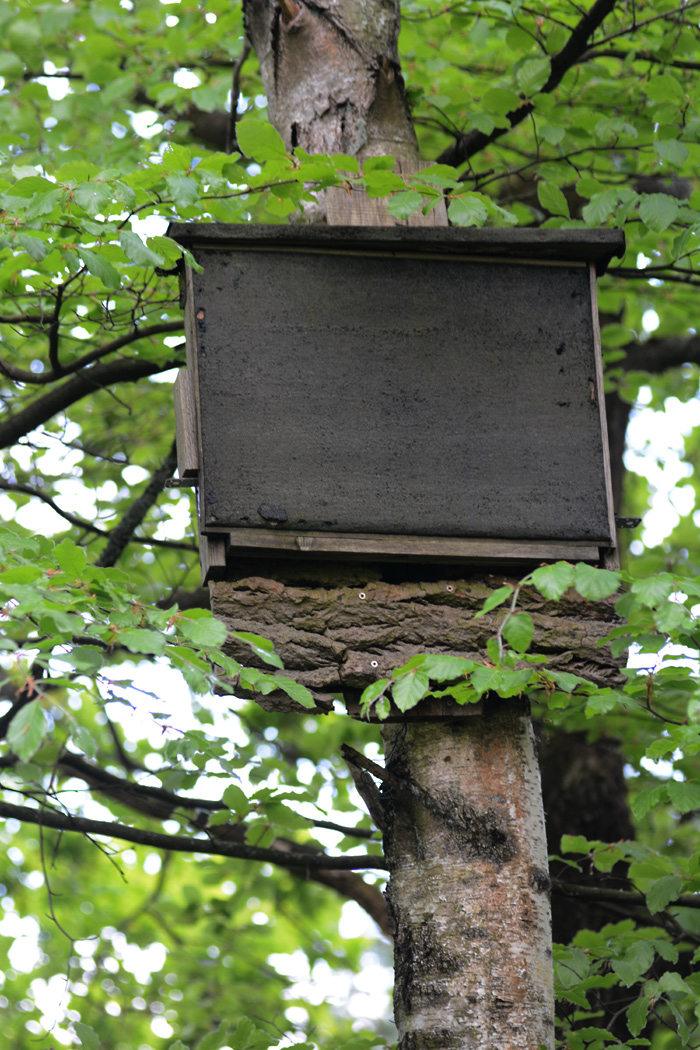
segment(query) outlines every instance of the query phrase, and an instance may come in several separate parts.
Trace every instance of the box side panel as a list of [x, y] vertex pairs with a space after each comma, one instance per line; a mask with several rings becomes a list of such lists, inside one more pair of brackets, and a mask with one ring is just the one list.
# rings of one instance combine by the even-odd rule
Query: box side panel
[[272, 525], [300, 530], [476, 537], [560, 538], [610, 542], [610, 525], [597, 380], [588, 268], [584, 265], [534, 266], [445, 260], [246, 251], [198, 252], [205, 273], [191, 275], [204, 473], [201, 516], [205, 527], [257, 528]]
[[196, 408], [190, 373], [186, 367], [179, 371], [174, 384], [174, 404], [178, 467], [178, 472], [181, 479], [191, 478], [195, 479], [199, 472], [197, 440]]

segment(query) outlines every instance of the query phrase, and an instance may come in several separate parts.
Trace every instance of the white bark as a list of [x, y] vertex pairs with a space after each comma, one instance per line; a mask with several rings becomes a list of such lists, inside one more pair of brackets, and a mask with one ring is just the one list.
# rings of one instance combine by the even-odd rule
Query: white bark
[[385, 852], [392, 866], [387, 898], [395, 936], [395, 1012], [401, 1050], [530, 1050], [554, 1045], [551, 931], [547, 853], [538, 766], [530, 717], [522, 701], [496, 700], [487, 705], [484, 715], [452, 726], [446, 723], [387, 727], [384, 731], [388, 767], [394, 780], [388, 807]]

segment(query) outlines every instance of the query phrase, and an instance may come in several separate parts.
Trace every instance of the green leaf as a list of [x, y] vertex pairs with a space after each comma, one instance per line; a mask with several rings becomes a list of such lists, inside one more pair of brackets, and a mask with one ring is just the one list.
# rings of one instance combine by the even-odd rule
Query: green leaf
[[255, 634], [248, 632], [233, 631], [232, 636], [246, 643], [256, 654], [259, 658], [269, 665], [283, 669], [283, 664], [281, 659], [274, 651], [274, 646], [271, 641]]
[[595, 568], [585, 563], [579, 563], [575, 566], [574, 579], [575, 588], [581, 596], [589, 600], [598, 601], [610, 596], [618, 590], [621, 582], [621, 573]]
[[643, 605], [653, 607], [667, 599], [675, 590], [674, 577], [667, 573], [635, 580], [630, 589]]
[[647, 84], [642, 87], [649, 100], [655, 102], [671, 102], [682, 103], [685, 98], [685, 93], [682, 85], [676, 77], [666, 73], [659, 74], [655, 72]]
[[120, 244], [126, 255], [131, 261], [139, 265], [150, 266], [161, 266], [165, 263], [163, 257], [145, 245], [140, 236], [137, 234], [127, 230], [122, 230], [119, 235]]
[[79, 245], [77, 249], [78, 254], [89, 273], [98, 278], [103, 284], [107, 288], [111, 290], [118, 290], [121, 286], [121, 281], [119, 273], [111, 263], [98, 253]]
[[405, 220], [412, 214], [421, 208], [423, 204], [423, 198], [421, 194], [412, 190], [407, 190], [396, 193], [388, 202], [387, 207], [389, 214], [401, 220]]
[[524, 653], [529, 648], [533, 638], [534, 626], [530, 615], [523, 612], [516, 612], [508, 617], [503, 626], [502, 632], [503, 636], [510, 646], [518, 653]]
[[485, 92], [482, 98], [482, 104], [488, 110], [501, 115], [505, 115], [519, 108], [522, 104], [521, 100], [517, 94], [510, 90], [502, 88], [491, 88]]
[[71, 738], [75, 745], [88, 757], [93, 759], [97, 756], [98, 748], [94, 739], [85, 727], [78, 725], [73, 730], [71, 734]]
[[163, 655], [166, 641], [165, 636], [155, 631], [139, 628], [124, 630], [118, 635], [117, 642], [133, 653], [149, 655]]
[[361, 695], [360, 702], [363, 711], [367, 711], [371, 706], [384, 692], [387, 687], [390, 683], [390, 679], [382, 678], [366, 687]]
[[179, 208], [186, 208], [198, 202], [199, 198], [199, 189], [196, 180], [188, 176], [182, 175], [170, 175], [166, 177], [166, 185], [174, 203]]
[[587, 205], [582, 209], [582, 214], [585, 221], [589, 226], [596, 226], [603, 225], [613, 213], [618, 203], [619, 195], [617, 190], [608, 190], [603, 192], [594, 194]]
[[62, 203], [65, 193], [64, 189], [60, 187], [38, 194], [33, 197], [24, 214], [28, 222], [34, 219], [51, 213], [56, 206]]
[[106, 183], [90, 181], [77, 186], [73, 192], [73, 199], [87, 214], [93, 217], [100, 213], [109, 213], [112, 196], [111, 187]]
[[482, 609], [477, 612], [474, 617], [475, 619], [481, 617], [512, 598], [514, 589], [510, 584], [497, 589], [491, 593], [484, 603]]
[[588, 854], [592, 847], [599, 845], [599, 843], [590, 841], [582, 835], [574, 835], [564, 834], [561, 839], [560, 848], [562, 853]]
[[554, 215], [559, 215], [568, 218], [570, 213], [568, 203], [562, 191], [555, 184], [541, 181], [537, 185], [538, 196], [540, 203], [544, 209]]
[[54, 549], [54, 555], [57, 563], [64, 572], [79, 578], [84, 571], [87, 560], [87, 556], [84, 548], [74, 543], [67, 539], [63, 539]]
[[690, 988], [678, 972], [670, 971], [666, 971], [659, 980], [659, 990], [665, 993], [680, 995], [684, 996], [692, 993]]
[[686, 780], [682, 781], [668, 780], [668, 791], [669, 797], [674, 806], [683, 814], [700, 809], [700, 784], [690, 782]]
[[639, 212], [640, 216], [649, 229], [658, 233], [665, 231], [677, 217], [679, 206], [677, 201], [668, 195], [659, 193], [655, 194], [647, 194], [642, 197]]
[[228, 1037], [231, 1031], [231, 1023], [228, 1021], [223, 1021], [217, 1029], [204, 1036], [197, 1046], [197, 1050], [219, 1050], [229, 1043]]
[[516, 78], [519, 88], [526, 96], [530, 97], [540, 91], [549, 78], [551, 70], [551, 64], [549, 59], [544, 57], [527, 58], [519, 67], [516, 73]]
[[395, 158], [390, 155], [371, 156], [363, 161], [363, 173], [367, 174], [374, 171], [390, 171], [394, 168], [395, 162]]
[[423, 699], [429, 690], [429, 679], [426, 673], [418, 669], [414, 669], [402, 675], [394, 680], [392, 691], [393, 701], [400, 711], [405, 712], [411, 709]]
[[488, 217], [488, 210], [482, 200], [475, 196], [462, 196], [453, 198], [448, 208], [449, 219], [455, 225], [465, 227], [474, 226], [481, 227]]
[[628, 987], [638, 982], [643, 975], [653, 966], [655, 954], [652, 945], [647, 941], [637, 941], [626, 951], [624, 959], [612, 959], [612, 968], [620, 977], [623, 984]]
[[684, 143], [676, 139], [671, 139], [663, 140], [657, 139], [654, 144], [654, 148], [658, 156], [665, 162], [677, 167], [682, 166], [688, 159], [690, 155], [688, 148]]
[[40, 747], [47, 732], [48, 728], [47, 722], [43, 708], [38, 700], [32, 700], [18, 711], [11, 720], [7, 733], [7, 739], [9, 746], [22, 762], [28, 761]]
[[[192, 157], [190, 149], [177, 143], [170, 142], [165, 150], [163, 154], [163, 163], [169, 171], [177, 170], [186, 171], [190, 169], [192, 162]], [[224, 155], [226, 162], [233, 159]]]
[[233, 812], [237, 814], [246, 814], [250, 809], [250, 803], [244, 791], [237, 785], [233, 784], [229, 784], [223, 793], [222, 800], [227, 807]]
[[475, 665], [474, 661], [463, 657], [458, 657], [445, 654], [428, 654], [422, 664], [423, 669], [431, 679], [439, 682], [448, 681], [461, 677], [474, 669]]
[[566, 562], [560, 561], [553, 564], [542, 566], [534, 571], [531, 576], [532, 581], [539, 591], [547, 598], [553, 600], [559, 600], [566, 590], [574, 584], [574, 566]]
[[647, 813], [655, 809], [668, 799], [668, 786], [665, 782], [661, 784], [655, 784], [645, 789], [635, 798], [631, 801], [631, 808], [634, 816], [637, 820], [641, 820]]
[[546, 673], [562, 691], [569, 694], [575, 691], [578, 686], [590, 684], [586, 680], [576, 675], [566, 672], [558, 672], [547, 669]]
[[[199, 611], [207, 614], [193, 618], [190, 612], [182, 614], [182, 619], [178, 620], [178, 633], [182, 635], [197, 646], [208, 647], [219, 647], [225, 643], [227, 635], [225, 623], [204, 610]], [[275, 664], [276, 667], [282, 664]]]
[[26, 584], [31, 583], [39, 579], [43, 576], [43, 570], [35, 565], [20, 565], [13, 568], [0, 572], [0, 583], [4, 586], [9, 586], [17, 584]]
[[308, 709], [312, 709], [316, 707], [316, 702], [311, 692], [303, 685], [289, 678], [282, 676], [275, 676], [274, 681], [278, 687], [282, 689], [285, 693], [302, 706]]
[[646, 896], [647, 900], [647, 905], [651, 914], [654, 914], [664, 909], [679, 896], [683, 885], [683, 881], [678, 875], [663, 875], [655, 881], [647, 892]]
[[23, 233], [19, 233], [16, 237], [16, 243], [20, 246], [35, 260], [40, 261], [47, 257], [53, 246], [46, 241], [38, 237]]
[[279, 133], [269, 123], [251, 119], [239, 121], [236, 125], [236, 138], [239, 146], [245, 155], [257, 161], [265, 161], [279, 159], [287, 156], [287, 152], [284, 143]]
[[73, 1022], [73, 1029], [77, 1038], [79, 1039], [81, 1047], [85, 1050], [99, 1050], [100, 1044], [100, 1038], [93, 1028], [80, 1022]]
[[634, 1002], [628, 1011], [628, 1027], [633, 1035], [639, 1035], [646, 1023], [646, 1017], [649, 1013], [649, 1009], [652, 1001], [650, 995], [641, 995]]

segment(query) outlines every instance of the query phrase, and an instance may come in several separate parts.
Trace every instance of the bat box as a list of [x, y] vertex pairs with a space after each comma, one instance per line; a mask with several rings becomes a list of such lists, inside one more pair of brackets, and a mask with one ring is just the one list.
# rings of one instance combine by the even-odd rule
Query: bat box
[[187, 267], [183, 279], [188, 361], [176, 384], [178, 465], [182, 484], [197, 484], [204, 579], [225, 576], [227, 559], [245, 556], [421, 561], [502, 566], [562, 559], [612, 564], [616, 542], [610, 482], [595, 279], [625, 246], [620, 231], [173, 224], [168, 233], [192, 253], [202, 272]]

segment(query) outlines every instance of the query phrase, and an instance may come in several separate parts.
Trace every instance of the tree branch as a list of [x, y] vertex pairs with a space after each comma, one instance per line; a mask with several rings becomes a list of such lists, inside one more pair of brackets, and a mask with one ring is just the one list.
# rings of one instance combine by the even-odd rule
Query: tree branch
[[[574, 884], [557, 879], [552, 879], [553, 890], [564, 895], [638, 906], [648, 909], [646, 895], [638, 891], [623, 890]], [[670, 902], [669, 907], [684, 907], [696, 909], [700, 909], [700, 895], [693, 893], [686, 893], [678, 896], [675, 900]]]
[[134, 531], [143, 521], [150, 508], [155, 504], [164, 487], [167, 480], [171, 476], [177, 465], [176, 445], [173, 441], [170, 451], [161, 465], [154, 473], [144, 492], [133, 502], [120, 521], [109, 533], [108, 543], [95, 564], [100, 567], [110, 567], [115, 565], [121, 554], [132, 538]]
[[700, 336], [693, 335], [685, 337], [665, 337], [651, 338], [645, 341], [627, 344], [624, 348], [628, 355], [621, 361], [616, 363], [616, 367], [620, 367], [624, 370], [637, 370], [657, 373], [686, 364], [700, 364]]
[[[616, 0], [596, 0], [592, 7], [581, 19], [573, 30], [564, 48], [552, 58], [550, 76], [540, 92], [549, 94], [558, 86], [565, 74], [581, 57], [586, 51], [588, 40], [614, 8]], [[489, 134], [473, 130], [459, 138], [439, 156], [438, 162], [458, 166], [467, 160], [523, 121], [535, 108], [534, 103], [527, 101], [506, 115], [510, 125], [505, 128], [496, 128]]]
[[89, 394], [116, 383], [135, 382], [152, 375], [156, 375], [175, 367], [181, 367], [183, 362], [176, 359], [159, 364], [130, 358], [90, 367], [36, 400], [0, 425], [0, 449], [16, 443], [18, 439]]
[[231, 104], [227, 131], [225, 152], [230, 155], [237, 146], [236, 131], [238, 98], [240, 94], [240, 81], [242, 68], [251, 51], [251, 46], [246, 36], [243, 42], [241, 53], [233, 65], [232, 74]]
[[106, 822], [0, 802], [0, 817], [67, 832], [75, 832], [87, 835], [100, 835], [168, 851], [217, 855], [264, 863], [270, 863], [286, 868], [299, 868], [317, 871], [324, 870], [350, 871], [368, 869], [388, 870], [388, 862], [383, 856], [366, 854], [354, 856], [332, 857], [325, 854], [306, 853], [295, 849], [288, 852], [282, 850], [250, 846], [244, 844], [197, 839], [185, 836], [173, 836], [163, 833], [125, 826], [117, 822]]
[[667, 20], [675, 15], [684, 14], [689, 10], [697, 6], [700, 0], [691, 0], [691, 2], [686, 2], [674, 9], [659, 14], [639, 22], [634, 21], [631, 25], [626, 28], [611, 34], [598, 42], [596, 46], [602, 46], [614, 39], [627, 35], [651, 23], [661, 20]]
[[[89, 352], [67, 365], [40, 373], [18, 368], [8, 362], [0, 360], [0, 371], [15, 381], [35, 385], [44, 385], [79, 371], [111, 353], [116, 352], [124, 347], [142, 339], [170, 332], [183, 331], [183, 321], [172, 321], [153, 325], [147, 328], [135, 328], [121, 336]], [[51, 341], [54, 323], [49, 326], [49, 337], [50, 343], [49, 356], [51, 360]], [[5, 317], [0, 317], [0, 323], [9, 320]], [[43, 323], [34, 318], [33, 323]], [[25, 323], [30, 323], [28, 317]]]
[[[63, 518], [76, 527], [93, 533], [98, 536], [109, 537], [111, 532], [76, 516], [62, 509], [50, 496], [31, 486], [25, 484], [9, 482], [0, 478], [0, 489], [10, 491], [25, 493], [44, 502]], [[198, 552], [198, 546], [180, 541], [143, 538], [132, 535], [130, 542], [149, 546], [153, 545], [194, 552]]]
[[593, 61], [600, 58], [611, 58], [625, 61], [632, 55], [634, 61], [639, 61], [687, 70], [700, 70], [700, 62], [687, 61], [676, 59], [663, 58], [650, 51], [628, 51], [621, 49], [608, 49], [600, 50], [598, 45], [581, 55], [580, 62]]

